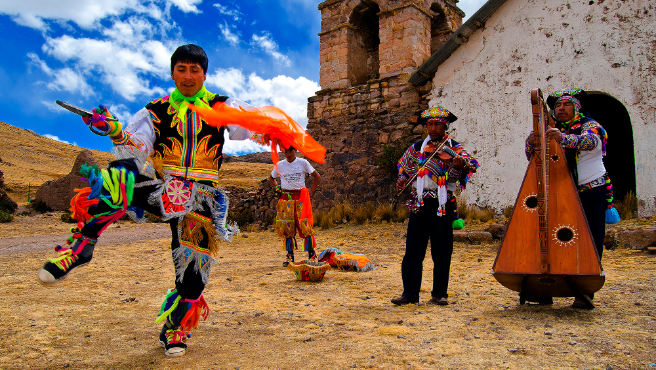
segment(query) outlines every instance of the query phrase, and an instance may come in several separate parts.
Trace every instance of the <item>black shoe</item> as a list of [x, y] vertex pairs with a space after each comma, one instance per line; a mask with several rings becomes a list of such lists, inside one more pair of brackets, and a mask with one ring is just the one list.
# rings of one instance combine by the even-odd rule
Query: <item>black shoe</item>
[[425, 304], [430, 305], [441, 305], [441, 306], [450, 304], [448, 302], [448, 301], [447, 297], [433, 297]]
[[179, 328], [175, 329], [169, 329], [165, 323], [162, 329], [159, 338], [160, 342], [165, 349], [165, 354], [170, 357], [178, 357], [184, 355], [188, 346], [183, 342], [187, 339]]
[[412, 303], [416, 303], [419, 301], [413, 301], [404, 296], [401, 296], [397, 298], [391, 300], [391, 304], [392, 303], [396, 305], [404, 305]]
[[43, 267], [39, 272], [38, 276], [41, 282], [47, 284], [51, 284], [64, 279], [71, 270], [77, 267], [83, 266], [91, 262], [92, 256], [84, 257], [75, 254], [74, 255], [72, 249], [62, 248], [58, 246], [56, 249], [59, 253], [59, 257], [50, 259], [45, 263]]
[[294, 262], [294, 255], [290, 253], [288, 253], [286, 257], [286, 261], [284, 262], [283, 263], [283, 267], [286, 267], [290, 264], [288, 263]]

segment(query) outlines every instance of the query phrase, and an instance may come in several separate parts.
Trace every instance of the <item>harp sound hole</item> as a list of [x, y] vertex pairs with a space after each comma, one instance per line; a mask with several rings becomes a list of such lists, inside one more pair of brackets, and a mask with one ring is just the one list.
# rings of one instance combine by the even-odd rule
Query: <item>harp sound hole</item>
[[527, 207], [531, 209], [536, 208], [538, 204], [537, 197], [533, 196], [531, 196], [527, 198], [525, 202], [526, 206]]
[[563, 229], [558, 230], [556, 235], [557, 239], [564, 243], [568, 242], [573, 239], [574, 235], [574, 233], [571, 229], [565, 228], [561, 228]]
[[557, 161], [559, 158], [559, 156], [557, 155], [553, 155], [552, 158], [553, 161]]

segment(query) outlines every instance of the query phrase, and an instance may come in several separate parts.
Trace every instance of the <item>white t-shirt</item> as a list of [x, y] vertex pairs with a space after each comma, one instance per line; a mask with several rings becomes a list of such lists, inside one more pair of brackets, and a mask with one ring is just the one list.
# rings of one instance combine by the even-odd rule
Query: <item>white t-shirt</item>
[[302, 158], [297, 157], [294, 161], [290, 163], [286, 159], [279, 161], [277, 165], [278, 169], [273, 169], [271, 173], [271, 178], [281, 178], [281, 188], [287, 190], [300, 190], [305, 188], [305, 173], [310, 174], [316, 171], [307, 160]]

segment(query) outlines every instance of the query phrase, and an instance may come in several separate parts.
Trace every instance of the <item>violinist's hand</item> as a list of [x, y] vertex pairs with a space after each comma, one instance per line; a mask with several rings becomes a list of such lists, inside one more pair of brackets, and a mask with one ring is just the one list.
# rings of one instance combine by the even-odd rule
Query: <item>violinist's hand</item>
[[466, 163], [466, 161], [461, 157], [454, 157], [453, 160], [453, 167], [457, 169], [462, 169], [465, 167]]
[[399, 178], [397, 181], [397, 191], [400, 191], [405, 188], [405, 187], [407, 183], [407, 179]]
[[547, 140], [548, 141], [552, 139], [556, 141], [557, 143], [561, 143], [562, 141], [562, 134], [559, 129], [551, 127], [549, 127], [546, 132], [546, 136]]

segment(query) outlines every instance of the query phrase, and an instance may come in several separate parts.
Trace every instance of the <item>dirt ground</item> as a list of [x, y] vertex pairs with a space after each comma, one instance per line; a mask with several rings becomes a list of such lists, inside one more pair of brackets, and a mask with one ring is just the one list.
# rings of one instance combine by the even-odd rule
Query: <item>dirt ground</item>
[[[405, 224], [350, 226], [316, 233], [319, 249], [333, 247], [366, 254], [378, 269], [362, 273], [331, 270], [320, 283], [299, 282], [283, 265], [282, 241], [272, 232], [245, 233], [230, 244], [225, 242], [205, 293], [211, 311], [209, 317], [192, 336], [186, 356], [167, 359], [157, 339], [160, 327], [154, 321], [166, 290], [173, 286], [173, 271], [165, 225], [146, 225], [157, 232], [143, 234], [140, 240], [130, 237], [136, 231], [128, 222], [112, 232], [118, 233], [99, 244], [92, 263], [71, 273], [65, 280], [49, 288], [38, 284], [37, 273], [46, 258], [56, 254], [41, 242], [0, 253], [0, 295], [5, 299], [0, 308], [0, 368], [29, 369], [264, 369], [336, 369], [359, 368], [388, 369], [480, 368], [501, 369], [638, 369], [656, 367], [656, 264], [653, 255], [624, 249], [605, 252], [603, 260], [607, 283], [595, 298], [597, 308], [591, 311], [570, 309], [571, 298], [558, 298], [553, 306], [519, 305], [516, 293], [499, 285], [490, 273], [498, 245], [454, 245], [448, 306], [425, 306], [430, 297], [432, 268], [429, 255], [425, 261], [421, 304], [396, 307], [389, 302], [402, 292], [400, 266], [404, 251]], [[12, 229], [32, 237], [64, 234], [70, 225], [58, 223], [56, 216], [26, 217], [0, 227], [0, 237], [9, 241]]]

